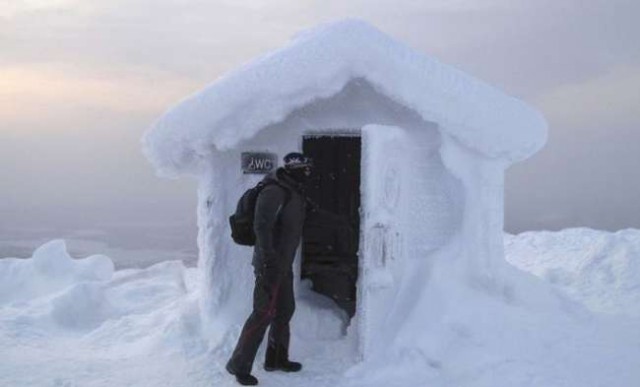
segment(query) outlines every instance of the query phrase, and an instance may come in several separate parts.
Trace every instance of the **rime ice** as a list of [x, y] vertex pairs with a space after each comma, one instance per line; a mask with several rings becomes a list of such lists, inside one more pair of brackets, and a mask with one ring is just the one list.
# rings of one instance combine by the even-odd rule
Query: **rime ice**
[[[576, 358], [571, 371], [552, 367], [554, 356], [569, 357], [571, 344], [551, 354], [527, 338], [539, 331], [542, 342], [550, 339], [549, 334], [589, 323], [588, 310], [532, 276], [516, 270], [506, 262], [503, 251], [504, 171], [508, 166], [535, 153], [546, 141], [547, 123], [535, 109], [458, 70], [411, 49], [364, 22], [349, 20], [322, 26], [299, 35], [286, 46], [251, 61], [178, 104], [159, 119], [143, 139], [145, 153], [161, 175], [189, 174], [199, 179], [199, 233], [202, 319], [209, 345], [226, 356], [249, 309], [253, 277], [249, 250], [231, 243], [226, 220], [240, 194], [258, 181], [258, 177], [239, 174], [238, 159], [242, 152], [264, 151], [280, 155], [299, 149], [312, 137], [350, 136], [359, 138], [362, 157], [354, 162], [359, 169], [359, 234], [357, 297], [354, 317], [347, 321], [333, 303], [311, 291], [306, 281], [297, 282], [298, 309], [293, 322], [292, 353], [312, 364], [334, 364], [323, 369], [339, 375], [340, 385], [415, 385], [416, 378], [430, 385], [445, 373], [454, 377], [456, 385], [528, 385], [572, 385], [610, 378], [589, 373], [584, 359]], [[586, 339], [578, 329], [571, 340]], [[518, 364], [500, 371], [501, 364]], [[495, 370], [484, 375], [482, 369]]]
[[[240, 194], [260, 178], [239, 173], [238, 160], [244, 152], [265, 151], [281, 156], [300, 147], [308, 136], [355, 136], [361, 140], [362, 157], [356, 160], [362, 182], [358, 192], [360, 203], [357, 299], [356, 314], [341, 338], [356, 347], [354, 359], [374, 357], [377, 351], [388, 350], [400, 334], [407, 315], [431, 308], [418, 294], [438, 282], [428, 277], [442, 265], [453, 265], [447, 275], [468, 286], [476, 283], [500, 293], [511, 286], [503, 276], [502, 232], [504, 168], [516, 161], [526, 158], [544, 145], [547, 124], [536, 110], [486, 84], [398, 42], [362, 21], [348, 20], [319, 27], [298, 36], [285, 47], [262, 56], [236, 70], [182, 102], [161, 117], [143, 139], [145, 152], [160, 174], [192, 174], [199, 179], [200, 268], [203, 275], [203, 317], [211, 328], [211, 346], [225, 345], [247, 308], [252, 279], [248, 249], [235, 246], [228, 237], [226, 220]], [[300, 319], [311, 320], [304, 313], [316, 316], [324, 311], [301, 305]]]

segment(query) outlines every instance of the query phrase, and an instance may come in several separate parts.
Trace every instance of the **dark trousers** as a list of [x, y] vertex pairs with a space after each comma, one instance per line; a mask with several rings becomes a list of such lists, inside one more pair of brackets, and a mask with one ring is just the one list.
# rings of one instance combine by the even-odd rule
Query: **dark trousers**
[[245, 323], [240, 336], [229, 363], [240, 374], [246, 374], [250, 373], [259, 347], [264, 337], [267, 327], [269, 327], [268, 352], [274, 351], [279, 352], [288, 357], [288, 351], [290, 336], [290, 329], [289, 324], [295, 309], [295, 303], [293, 291], [293, 277], [292, 272], [277, 276], [267, 276], [257, 272], [253, 297], [253, 311]]

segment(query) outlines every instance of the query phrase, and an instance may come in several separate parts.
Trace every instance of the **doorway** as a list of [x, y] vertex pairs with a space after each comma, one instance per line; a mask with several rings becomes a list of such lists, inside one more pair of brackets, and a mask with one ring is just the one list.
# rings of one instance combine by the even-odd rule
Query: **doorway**
[[301, 273], [301, 278], [310, 280], [314, 291], [330, 298], [351, 317], [355, 316], [356, 304], [356, 288], [358, 273], [358, 259], [360, 228], [360, 186], [361, 140], [360, 136], [326, 135], [303, 136], [303, 152], [314, 160], [315, 168], [307, 192], [308, 197], [316, 204], [316, 209], [308, 212], [303, 233]]

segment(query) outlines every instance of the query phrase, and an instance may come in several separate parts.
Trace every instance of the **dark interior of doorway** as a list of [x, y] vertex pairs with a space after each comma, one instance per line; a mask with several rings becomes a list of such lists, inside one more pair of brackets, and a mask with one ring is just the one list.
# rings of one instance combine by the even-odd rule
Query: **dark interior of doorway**
[[330, 298], [352, 318], [356, 312], [356, 287], [358, 272], [358, 257], [360, 226], [360, 177], [361, 139], [357, 136], [341, 136], [321, 135], [319, 136], [304, 136], [303, 141], [303, 152], [313, 158], [315, 167], [307, 192], [309, 198], [319, 207], [315, 210], [308, 212], [303, 235], [302, 252], [301, 277], [311, 281], [313, 290]]

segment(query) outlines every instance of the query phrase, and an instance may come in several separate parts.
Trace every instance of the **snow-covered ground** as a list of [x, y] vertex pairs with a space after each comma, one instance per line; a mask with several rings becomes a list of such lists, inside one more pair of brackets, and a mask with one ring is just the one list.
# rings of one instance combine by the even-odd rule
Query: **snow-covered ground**
[[85, 256], [98, 253], [109, 256], [113, 261], [116, 269], [139, 268], [147, 267], [159, 262], [170, 260], [180, 260], [187, 266], [195, 266], [197, 262], [197, 246], [193, 236], [197, 231], [195, 221], [177, 221], [173, 223], [167, 221], [104, 223], [94, 229], [77, 224], [50, 224], [45, 227], [36, 228], [25, 225], [10, 224], [10, 219], [0, 223], [0, 257], [16, 257], [23, 258], [30, 257], [35, 249], [54, 238], [65, 240], [69, 253], [74, 256]]
[[527, 232], [514, 236], [509, 234], [505, 238], [505, 242], [508, 261], [522, 270], [530, 272], [543, 279], [597, 313], [640, 318], [640, 230], [628, 229], [612, 233], [583, 228], [577, 228], [556, 232]]
[[[300, 374], [264, 373], [257, 364], [256, 373], [263, 386], [368, 386], [499, 387], [530, 386], [553, 387], [636, 387], [640, 382], [640, 230], [628, 230], [612, 233], [583, 229], [570, 229], [559, 232], [532, 232], [504, 237], [508, 262], [547, 281], [549, 291], [558, 293], [563, 300], [561, 316], [541, 302], [525, 306], [518, 301], [523, 295], [504, 295], [505, 303], [487, 295], [487, 289], [440, 288], [460, 293], [455, 299], [466, 300], [462, 308], [444, 310], [442, 315], [423, 315], [424, 326], [406, 327], [406, 333], [425, 328], [440, 334], [421, 346], [429, 351], [408, 350], [388, 356], [404, 360], [392, 368], [385, 366], [386, 359], [375, 359], [360, 365], [354, 363], [350, 343], [333, 340], [308, 344], [298, 335], [293, 338], [292, 354], [306, 365]], [[79, 259], [71, 259], [63, 241], [52, 241], [39, 248], [30, 259], [0, 259], [0, 386], [54, 386], [58, 387], [111, 386], [171, 387], [231, 386], [236, 384], [222, 369], [231, 348], [228, 344], [210, 350], [200, 324], [197, 269], [185, 267], [181, 261], [162, 262], [145, 269], [114, 270], [112, 259], [100, 255]], [[294, 320], [293, 324], [304, 324], [310, 329], [313, 321]], [[399, 337], [400, 341], [409, 341], [411, 337]], [[311, 296], [302, 291], [300, 297]]]

